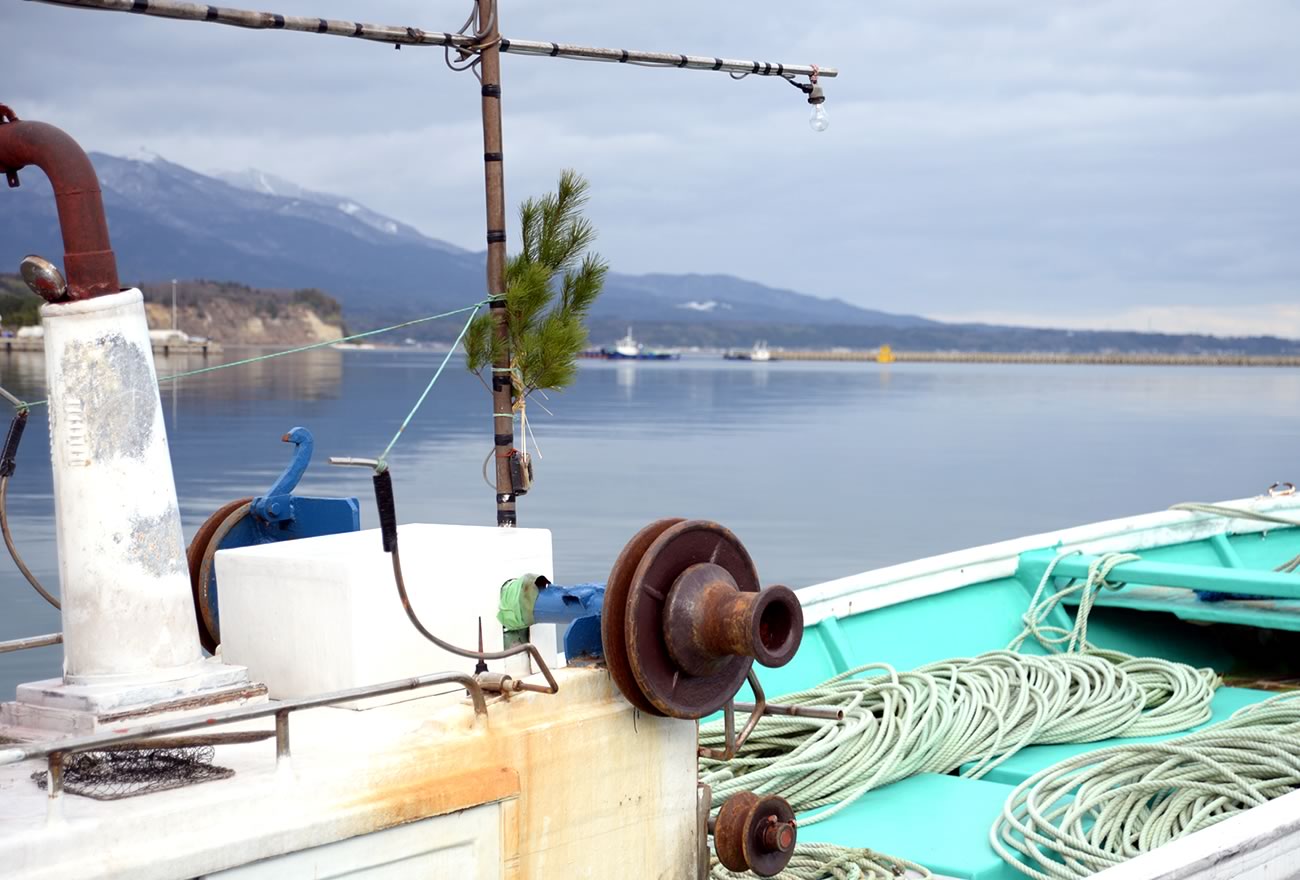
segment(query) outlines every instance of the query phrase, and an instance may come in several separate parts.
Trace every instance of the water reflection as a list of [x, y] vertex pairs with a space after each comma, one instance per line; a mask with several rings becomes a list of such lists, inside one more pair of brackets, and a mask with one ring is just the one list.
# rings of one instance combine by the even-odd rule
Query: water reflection
[[[798, 586], [946, 550], [1162, 507], [1183, 500], [1213, 500], [1254, 494], [1276, 480], [1297, 480], [1294, 451], [1300, 423], [1300, 372], [1287, 370], [989, 365], [742, 363], [688, 358], [674, 363], [583, 362], [575, 386], [528, 409], [544, 457], [536, 459], [536, 489], [520, 501], [520, 523], [553, 531], [557, 576], [567, 581], [602, 580], [623, 543], [645, 523], [663, 516], [711, 517], [733, 528], [750, 549], [764, 580]], [[375, 456], [384, 448], [442, 357], [419, 350], [352, 352], [325, 350], [194, 377], [164, 387], [164, 407], [186, 533], [227, 500], [264, 492], [289, 459], [280, 435], [297, 424], [314, 431], [318, 458], [301, 486], [309, 494], [360, 496], [366, 526], [376, 522], [366, 473], [325, 465], [327, 455]], [[493, 492], [482, 480], [482, 462], [491, 447], [491, 401], [483, 385], [453, 362], [390, 457], [401, 521], [493, 523]], [[57, 584], [45, 414], [36, 408], [28, 427], [10, 497], [16, 540], [32, 568], [50, 585]], [[0, 639], [59, 629], [58, 619], [1, 558]], [[28, 400], [45, 397], [40, 354], [0, 355], [0, 382]], [[0, 658], [0, 695], [16, 682], [57, 673], [57, 649]], [[162, 372], [197, 367], [194, 359], [159, 359]]]

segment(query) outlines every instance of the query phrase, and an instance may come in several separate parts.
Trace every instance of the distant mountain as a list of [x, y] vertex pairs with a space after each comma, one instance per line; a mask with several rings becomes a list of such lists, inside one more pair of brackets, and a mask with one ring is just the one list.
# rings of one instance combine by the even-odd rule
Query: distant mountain
[[[281, 290], [320, 289], [340, 301], [349, 327], [356, 329], [460, 307], [483, 296], [485, 256], [427, 236], [348, 197], [312, 191], [255, 169], [209, 177], [155, 156], [127, 159], [92, 153], [102, 184], [112, 239], [123, 282], [134, 284], [180, 279], [207, 279]], [[610, 343], [632, 322], [637, 338], [652, 345], [749, 346], [756, 338], [787, 347], [871, 347], [885, 343], [911, 350], [1193, 352], [1275, 354], [1300, 352], [1300, 341], [1261, 337], [1227, 339], [1198, 335], [1079, 331], [953, 324], [860, 308], [840, 300], [820, 298], [723, 275], [611, 274], [592, 314], [593, 342]], [[14, 271], [25, 253], [39, 253], [57, 261], [63, 252], [54, 203], [44, 174], [28, 168], [19, 189], [0, 191], [0, 272]], [[434, 322], [409, 331], [414, 337], [448, 339], [459, 329], [454, 322]], [[31, 306], [20, 299], [3, 301], [10, 310]]]
[[[131, 159], [91, 154], [102, 184], [111, 234], [123, 279], [131, 283], [177, 278], [205, 278], [269, 288], [320, 288], [339, 299], [352, 325], [410, 317], [464, 305], [483, 294], [485, 256], [426, 236], [412, 227], [371, 210], [349, 197], [314, 192], [255, 169], [209, 177], [158, 157]], [[630, 275], [611, 273], [594, 315], [613, 321], [652, 321], [689, 324], [743, 322], [891, 326], [927, 326], [935, 321], [862, 309], [839, 300], [823, 299], [722, 275]], [[62, 251], [53, 202], [44, 176], [34, 169], [23, 172], [21, 188], [0, 195], [0, 271], [15, 268], [23, 255], [36, 252], [57, 260]]]

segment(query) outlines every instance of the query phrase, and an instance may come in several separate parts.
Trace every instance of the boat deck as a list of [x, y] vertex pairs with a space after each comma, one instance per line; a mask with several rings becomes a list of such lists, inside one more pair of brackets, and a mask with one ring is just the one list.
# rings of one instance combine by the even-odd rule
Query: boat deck
[[[760, 671], [768, 695], [798, 691], [864, 664], [887, 663], [902, 671], [937, 661], [1003, 649], [1022, 631], [1022, 617], [1043, 575], [1043, 558], [1055, 559], [1062, 545], [1098, 553], [1132, 547], [1149, 570], [1185, 576], [1189, 570], [1229, 589], [1246, 590], [1275, 579], [1273, 570], [1300, 553], [1300, 529], [1257, 523], [1227, 522], [1204, 521], [1169, 530], [1168, 521], [1183, 515], [1161, 514], [1108, 524], [1089, 539], [1084, 530], [1073, 530], [1079, 542], [1029, 539], [880, 571], [803, 591], [809, 625], [799, 654], [788, 667]], [[1174, 738], [1170, 736], [1027, 747], [979, 779], [925, 773], [873, 790], [829, 819], [800, 827], [800, 840], [869, 848], [924, 864], [940, 876], [978, 880], [1018, 880], [1025, 876], [1002, 860], [989, 843], [989, 832], [1016, 784], [1065, 758], [1114, 745]], [[1248, 678], [1279, 672], [1267, 662], [1278, 639], [1288, 640], [1300, 619], [1300, 599], [1204, 601], [1188, 588], [1134, 583], [1117, 591], [1103, 590], [1090, 618], [1089, 639], [1100, 647], [1142, 656], [1157, 656]], [[1214, 695], [1211, 724], [1225, 719], [1236, 710], [1275, 695], [1267, 689], [1223, 686]], [[1070, 612], [1060, 608], [1055, 623], [1071, 626]], [[1290, 574], [1294, 588], [1300, 591], [1300, 575]], [[1036, 644], [1023, 650], [1043, 654]]]

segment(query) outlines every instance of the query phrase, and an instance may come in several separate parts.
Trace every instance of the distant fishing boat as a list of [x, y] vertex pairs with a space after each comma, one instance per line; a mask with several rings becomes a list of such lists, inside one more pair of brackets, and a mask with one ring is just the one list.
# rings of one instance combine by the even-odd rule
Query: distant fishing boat
[[613, 360], [675, 360], [680, 358], [680, 353], [669, 350], [647, 349], [635, 339], [629, 325], [626, 335], [618, 340], [612, 347], [603, 347], [596, 352], [587, 355]]
[[766, 362], [774, 360], [766, 340], [755, 342], [752, 348], [748, 351], [740, 351], [730, 350], [724, 353], [724, 359], [760, 362]]

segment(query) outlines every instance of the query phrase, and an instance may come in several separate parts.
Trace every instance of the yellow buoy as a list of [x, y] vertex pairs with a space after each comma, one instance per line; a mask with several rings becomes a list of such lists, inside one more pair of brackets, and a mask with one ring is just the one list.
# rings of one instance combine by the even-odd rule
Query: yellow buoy
[[895, 359], [891, 346], [887, 344], [880, 346], [876, 358], [877, 363], [893, 363]]

